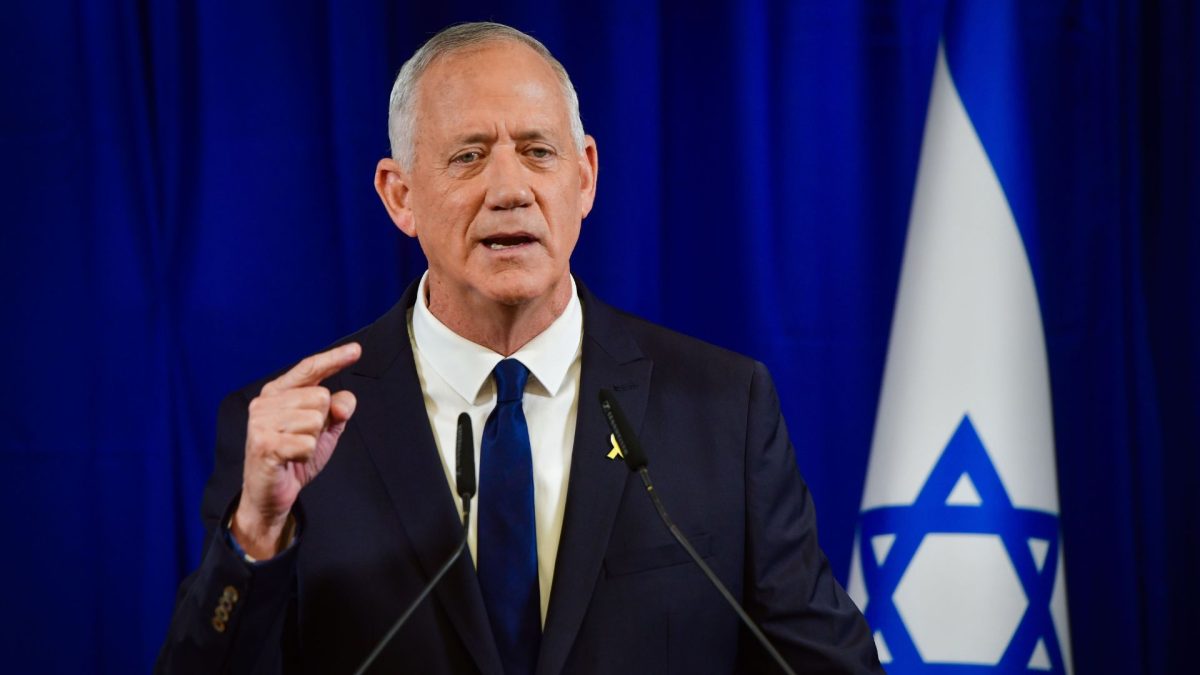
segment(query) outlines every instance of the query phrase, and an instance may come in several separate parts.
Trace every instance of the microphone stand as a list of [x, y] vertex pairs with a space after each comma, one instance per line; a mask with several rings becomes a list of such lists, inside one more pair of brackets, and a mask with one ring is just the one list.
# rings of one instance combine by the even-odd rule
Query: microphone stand
[[370, 666], [416, 609], [453, 565], [461, 556], [467, 545], [467, 534], [468, 528], [466, 524], [469, 520], [469, 497], [464, 503], [464, 530], [463, 535], [453, 555], [447, 560], [421, 592], [410, 604], [355, 673], [355, 675], [363, 675]]
[[600, 402], [606, 418], [629, 469], [638, 474], [658, 514], [674, 538], [684, 549], [735, 612], [743, 623], [786, 675], [795, 675], [794, 671], [788, 664], [709, 566], [703, 560], [668, 514], [653, 485], [647, 467], [648, 461], [638, 439], [634, 434], [615, 398], [608, 390], [600, 389]]
[[363, 675], [417, 608], [461, 556], [467, 548], [470, 520], [471, 500], [476, 490], [472, 427], [469, 415], [464, 412], [459, 415], [456, 441], [457, 489], [463, 503], [463, 531], [459, 542], [450, 558], [442, 565], [416, 598], [412, 601], [356, 671], [354, 675]]

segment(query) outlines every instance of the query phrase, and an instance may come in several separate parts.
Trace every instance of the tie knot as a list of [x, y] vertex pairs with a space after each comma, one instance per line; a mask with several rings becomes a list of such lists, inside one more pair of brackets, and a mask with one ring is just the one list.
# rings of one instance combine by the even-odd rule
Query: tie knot
[[518, 359], [504, 359], [495, 366], [493, 373], [497, 388], [498, 403], [502, 403], [522, 400], [525, 386], [530, 372]]

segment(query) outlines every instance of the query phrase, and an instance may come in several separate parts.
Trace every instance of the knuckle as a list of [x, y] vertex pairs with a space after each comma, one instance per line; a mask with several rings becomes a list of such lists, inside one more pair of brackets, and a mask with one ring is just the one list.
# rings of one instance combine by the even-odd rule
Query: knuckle
[[247, 444], [247, 453], [248, 457], [259, 457], [265, 454], [269, 449], [269, 443], [264, 434], [260, 433], [252, 433], [248, 435]]
[[286, 432], [298, 434], [304, 434], [311, 433], [312, 425], [312, 419], [310, 411], [306, 410], [294, 410], [288, 417], [284, 430]]
[[330, 405], [332, 397], [331, 391], [327, 388], [322, 386], [316, 388], [316, 401], [321, 407], [326, 408]]
[[306, 455], [310, 455], [315, 451], [317, 444], [317, 436], [305, 434], [299, 438], [299, 450]]

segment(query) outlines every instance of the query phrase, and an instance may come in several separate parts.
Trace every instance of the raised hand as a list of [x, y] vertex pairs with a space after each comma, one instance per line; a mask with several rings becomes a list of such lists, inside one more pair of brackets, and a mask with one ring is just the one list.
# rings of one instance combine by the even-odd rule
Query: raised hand
[[356, 399], [350, 391], [331, 392], [319, 383], [359, 360], [362, 348], [356, 343], [348, 343], [327, 351], [307, 357], [278, 378], [266, 384], [249, 406], [243, 478], [242, 496], [231, 526], [232, 533], [244, 550], [257, 560], [275, 556], [289, 542], [282, 540], [290, 512], [300, 492], [326, 465], [356, 405]]

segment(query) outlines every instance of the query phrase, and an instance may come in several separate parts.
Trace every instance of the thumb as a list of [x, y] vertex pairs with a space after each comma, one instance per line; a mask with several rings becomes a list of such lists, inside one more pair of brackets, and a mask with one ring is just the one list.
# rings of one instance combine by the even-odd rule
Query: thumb
[[331, 397], [329, 415], [326, 429], [318, 436], [316, 456], [318, 467], [322, 467], [334, 449], [356, 407], [356, 399], [353, 393], [344, 390], [336, 393]]
[[347, 390], [342, 390], [332, 395], [330, 402], [330, 424], [331, 428], [336, 425], [340, 427], [344, 425], [351, 417], [356, 409], [357, 401], [355, 395], [351, 392]]

